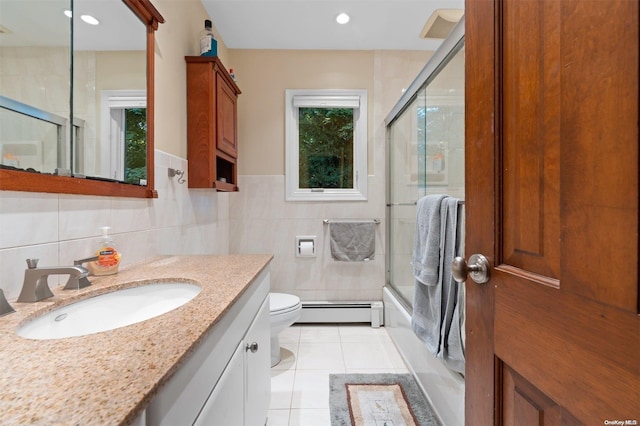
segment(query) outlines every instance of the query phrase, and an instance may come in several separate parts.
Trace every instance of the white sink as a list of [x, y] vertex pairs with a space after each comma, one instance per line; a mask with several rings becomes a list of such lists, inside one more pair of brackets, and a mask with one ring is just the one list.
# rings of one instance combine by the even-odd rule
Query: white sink
[[193, 284], [176, 282], [163, 282], [143, 285], [103, 294], [76, 302], [56, 309], [18, 327], [15, 332], [23, 338], [42, 340], [57, 339], [97, 333], [123, 327], [159, 316], [179, 307], [193, 299], [202, 289], [198, 286]]

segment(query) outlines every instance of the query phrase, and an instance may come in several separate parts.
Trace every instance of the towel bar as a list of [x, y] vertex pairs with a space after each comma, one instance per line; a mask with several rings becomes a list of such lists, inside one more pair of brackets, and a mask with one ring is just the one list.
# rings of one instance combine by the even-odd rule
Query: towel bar
[[[417, 202], [408, 202], [404, 203], [387, 203], [386, 205], [387, 207], [398, 206], [413, 206], [417, 205]], [[460, 205], [464, 205], [465, 203], [465, 201], [463, 200], [459, 200], [458, 203]]]
[[[376, 224], [380, 224], [381, 220], [376, 218], [374, 219], [334, 219], [333, 221], [336, 222], [372, 222]], [[323, 224], [330, 224], [333, 220], [327, 219], [323, 219]]]

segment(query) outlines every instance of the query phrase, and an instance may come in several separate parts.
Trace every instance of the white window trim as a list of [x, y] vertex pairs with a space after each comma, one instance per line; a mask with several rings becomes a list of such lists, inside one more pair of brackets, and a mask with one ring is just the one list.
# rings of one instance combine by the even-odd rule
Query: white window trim
[[136, 108], [146, 108], [147, 104], [146, 99], [146, 90], [105, 90], [101, 92], [101, 127], [100, 160], [101, 167], [100, 172], [101, 176], [107, 175], [110, 179], [124, 180], [124, 136], [122, 132], [122, 123], [124, 115], [117, 120], [114, 120], [111, 114], [111, 109]]
[[[287, 201], [363, 201], [367, 200], [367, 101], [367, 90], [332, 89], [286, 89], [286, 96], [285, 119], [286, 123], [285, 196]], [[336, 189], [326, 188], [321, 190], [306, 188], [299, 188], [299, 144], [298, 111], [299, 106], [320, 107], [325, 106], [348, 107], [354, 107], [354, 189]]]

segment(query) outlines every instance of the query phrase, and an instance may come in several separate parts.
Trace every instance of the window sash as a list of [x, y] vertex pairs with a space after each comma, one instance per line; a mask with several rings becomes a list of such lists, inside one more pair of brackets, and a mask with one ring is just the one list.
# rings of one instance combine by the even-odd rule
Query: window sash
[[[286, 90], [286, 170], [285, 183], [286, 187], [285, 196], [288, 201], [367, 201], [367, 90]], [[339, 107], [353, 108], [354, 118], [354, 127], [353, 188], [300, 188], [299, 181], [299, 111], [300, 107], [323, 108]]]

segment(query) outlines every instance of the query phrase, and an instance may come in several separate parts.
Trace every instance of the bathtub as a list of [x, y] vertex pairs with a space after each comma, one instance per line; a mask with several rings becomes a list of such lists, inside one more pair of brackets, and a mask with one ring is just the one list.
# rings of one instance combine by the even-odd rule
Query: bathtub
[[443, 363], [432, 355], [412, 331], [410, 314], [392, 288], [383, 287], [384, 317], [385, 328], [397, 347], [405, 362], [432, 406], [442, 425], [447, 426], [461, 426], [465, 424], [464, 411], [465, 382], [463, 376], [445, 367]]

